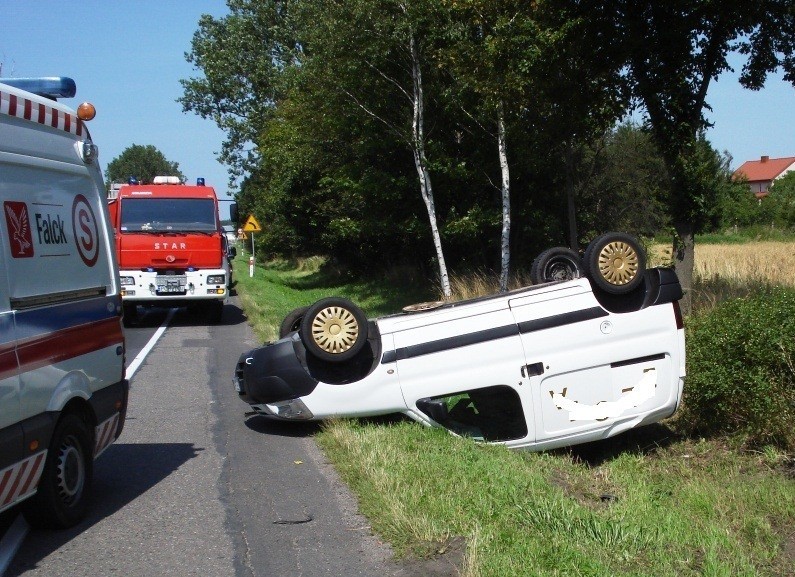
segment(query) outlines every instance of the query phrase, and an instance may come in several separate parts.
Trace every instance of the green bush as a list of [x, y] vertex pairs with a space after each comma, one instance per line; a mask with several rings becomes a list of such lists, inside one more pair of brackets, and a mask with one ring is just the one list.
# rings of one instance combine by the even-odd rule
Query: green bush
[[682, 409], [679, 414], [679, 422], [688, 432], [700, 434], [741, 434], [754, 446], [773, 444], [790, 451], [795, 449], [795, 371], [792, 364], [795, 359], [795, 290], [782, 288], [767, 288], [752, 296], [722, 303], [710, 311], [689, 318], [686, 324], [687, 338], [687, 375]]

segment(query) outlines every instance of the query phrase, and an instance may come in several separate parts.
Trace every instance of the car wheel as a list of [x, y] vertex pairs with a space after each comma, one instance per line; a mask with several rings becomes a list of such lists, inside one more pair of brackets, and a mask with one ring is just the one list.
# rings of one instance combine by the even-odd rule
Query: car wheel
[[532, 262], [530, 273], [530, 277], [533, 284], [537, 284], [555, 281], [572, 280], [584, 276], [584, 271], [580, 256], [576, 251], [565, 247], [554, 247], [544, 251]]
[[279, 334], [279, 338], [283, 338], [291, 333], [300, 329], [302, 321], [306, 312], [307, 312], [310, 307], [306, 306], [304, 307], [300, 307], [293, 310], [285, 316], [280, 326]]
[[584, 260], [587, 275], [599, 288], [610, 294], [626, 294], [637, 288], [643, 281], [646, 264], [646, 256], [640, 241], [635, 237], [626, 233], [610, 232], [602, 235], [593, 240], [586, 249]]
[[367, 319], [362, 310], [347, 299], [336, 297], [330, 297], [321, 300], [309, 307], [301, 321], [300, 338], [310, 354], [323, 361], [336, 362], [343, 362], [352, 358], [364, 347], [367, 339]]
[[83, 419], [75, 414], [65, 414], [59, 422], [53, 434], [44, 468], [36, 495], [26, 505], [25, 515], [32, 525], [44, 528], [66, 528], [77, 524], [84, 516], [88, 502], [91, 483], [93, 460], [91, 438], [88, 428]]

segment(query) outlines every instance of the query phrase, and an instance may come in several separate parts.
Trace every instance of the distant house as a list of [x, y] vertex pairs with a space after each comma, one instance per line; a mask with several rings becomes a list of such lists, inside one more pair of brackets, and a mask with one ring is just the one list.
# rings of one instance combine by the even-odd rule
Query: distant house
[[795, 170], [795, 157], [771, 158], [768, 156], [761, 156], [760, 160], [750, 161], [744, 162], [734, 173], [734, 179], [746, 178], [751, 190], [759, 199], [767, 195], [770, 187], [776, 179], [779, 179], [789, 172]]

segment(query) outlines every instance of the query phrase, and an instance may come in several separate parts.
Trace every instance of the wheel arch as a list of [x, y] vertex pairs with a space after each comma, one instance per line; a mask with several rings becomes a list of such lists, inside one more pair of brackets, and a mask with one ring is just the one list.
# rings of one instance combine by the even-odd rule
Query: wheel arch
[[95, 424], [96, 419], [89, 402], [92, 393], [88, 379], [85, 374], [79, 371], [73, 371], [65, 376], [56, 387], [51, 396], [46, 410], [52, 412], [58, 412], [63, 413], [76, 411], [85, 413], [86, 418], [90, 417], [89, 424]]

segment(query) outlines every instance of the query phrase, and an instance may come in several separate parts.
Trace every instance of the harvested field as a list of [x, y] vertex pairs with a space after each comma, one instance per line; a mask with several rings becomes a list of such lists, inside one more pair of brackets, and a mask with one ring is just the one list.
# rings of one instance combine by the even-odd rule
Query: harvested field
[[[762, 241], [743, 244], [695, 244], [695, 267], [694, 274], [696, 283], [713, 281], [717, 279], [733, 284], [770, 284], [786, 286], [795, 286], [795, 243], [771, 241]], [[651, 264], [670, 262], [671, 248], [656, 244], [651, 251]]]

